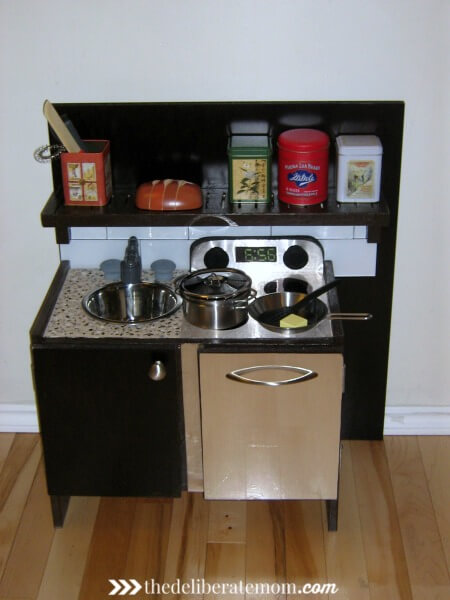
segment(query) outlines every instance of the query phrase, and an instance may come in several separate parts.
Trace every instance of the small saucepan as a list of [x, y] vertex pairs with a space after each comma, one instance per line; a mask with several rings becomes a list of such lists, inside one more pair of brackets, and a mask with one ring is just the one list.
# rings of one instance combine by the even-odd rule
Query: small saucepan
[[268, 330], [287, 335], [302, 333], [311, 329], [326, 319], [331, 320], [368, 320], [372, 318], [371, 313], [331, 313], [324, 302], [317, 298], [311, 301], [304, 309], [300, 311], [299, 315], [307, 319], [307, 325], [299, 327], [280, 327], [266, 323], [259, 318], [266, 312], [284, 307], [292, 306], [301, 300], [304, 295], [292, 292], [279, 292], [258, 297], [250, 304], [248, 309], [249, 315], [257, 321]]
[[222, 330], [237, 327], [246, 322], [248, 317], [248, 308], [250, 303], [256, 295], [256, 291], [251, 288], [251, 278], [242, 271], [230, 268], [217, 269], [219, 270], [204, 269], [193, 272], [177, 280], [176, 290], [183, 300], [183, 311], [185, 319], [192, 324], [201, 328]]

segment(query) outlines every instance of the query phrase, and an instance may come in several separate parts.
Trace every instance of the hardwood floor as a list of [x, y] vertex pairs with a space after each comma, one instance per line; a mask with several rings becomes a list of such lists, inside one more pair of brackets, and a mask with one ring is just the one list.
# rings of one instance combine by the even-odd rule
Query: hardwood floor
[[[168, 583], [198, 581], [234, 584], [238, 593], [226, 597], [243, 600], [245, 589], [237, 589], [238, 584], [282, 584], [335, 584], [339, 592], [323, 591], [308, 597], [347, 600], [442, 600], [450, 598], [450, 437], [387, 437], [384, 442], [344, 442], [342, 456], [339, 525], [338, 532], [327, 532], [325, 504], [315, 501], [205, 501], [200, 493], [185, 494], [179, 499], [72, 498], [64, 527], [54, 531], [46, 488], [39, 436], [31, 434], [0, 434], [0, 600], [101, 600], [109, 597], [113, 588], [110, 579], [150, 583], [134, 595], [117, 592], [115, 596], [142, 598], [149, 597], [151, 582]], [[299, 595], [275, 585], [261, 597], [290, 600]], [[192, 597], [210, 600], [227, 596], [199, 589]], [[249, 586], [246, 598], [261, 598]]]

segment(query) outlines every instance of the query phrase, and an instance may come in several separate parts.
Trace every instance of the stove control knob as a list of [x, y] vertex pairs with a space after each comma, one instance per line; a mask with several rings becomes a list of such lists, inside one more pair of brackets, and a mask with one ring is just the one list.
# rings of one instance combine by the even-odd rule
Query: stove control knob
[[291, 245], [285, 252], [283, 256], [283, 261], [286, 267], [290, 269], [297, 270], [303, 268], [308, 262], [308, 255], [304, 248], [298, 245]]
[[219, 247], [215, 247], [210, 249], [205, 253], [204, 257], [204, 261], [206, 268], [211, 269], [217, 269], [226, 268], [229, 263], [229, 257], [226, 251]]

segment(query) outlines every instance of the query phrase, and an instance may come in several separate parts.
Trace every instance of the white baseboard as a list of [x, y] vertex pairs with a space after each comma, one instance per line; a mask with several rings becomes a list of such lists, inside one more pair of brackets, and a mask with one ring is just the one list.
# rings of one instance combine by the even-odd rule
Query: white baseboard
[[[450, 435], [450, 406], [387, 406], [385, 416], [384, 435]], [[0, 403], [0, 432], [27, 432], [34, 433], [39, 431], [36, 409], [35, 405], [27, 404]]]
[[387, 406], [385, 412], [384, 435], [450, 435], [450, 406]]
[[31, 404], [0, 403], [0, 432], [33, 433], [38, 432], [39, 430], [36, 407]]

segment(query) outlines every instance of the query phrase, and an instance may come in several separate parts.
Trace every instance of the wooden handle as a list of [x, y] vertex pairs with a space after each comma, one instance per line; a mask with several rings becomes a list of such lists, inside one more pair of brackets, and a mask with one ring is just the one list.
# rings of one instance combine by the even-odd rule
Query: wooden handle
[[81, 148], [50, 101], [45, 100], [43, 107], [43, 113], [51, 127], [63, 145], [64, 145], [68, 152], [77, 153], [81, 151]]

